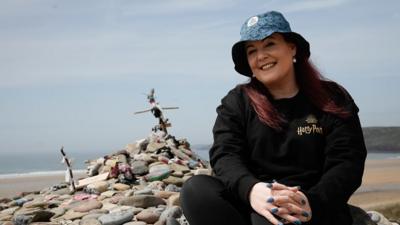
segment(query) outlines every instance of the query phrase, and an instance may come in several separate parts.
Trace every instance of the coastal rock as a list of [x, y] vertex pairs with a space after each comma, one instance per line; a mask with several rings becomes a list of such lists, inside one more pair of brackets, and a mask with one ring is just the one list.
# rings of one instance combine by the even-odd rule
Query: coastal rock
[[180, 224], [176, 219], [172, 217], [168, 217], [166, 221], [166, 225], [180, 225]]
[[121, 200], [119, 203], [121, 205], [125, 205], [143, 208], [146, 208], [159, 205], [165, 205], [165, 203], [163, 199], [150, 195], [138, 195], [136, 196], [126, 197], [122, 199]]
[[120, 225], [126, 222], [127, 222], [131, 221], [134, 215], [131, 211], [120, 211], [122, 212], [117, 212], [104, 215], [98, 218], [102, 225]]
[[92, 200], [86, 200], [82, 201], [82, 203], [72, 209], [76, 212], [89, 212], [91, 210], [96, 209], [100, 209], [102, 207], [102, 203], [94, 199], [90, 199]]
[[181, 188], [180, 188], [177, 186], [173, 184], [170, 184], [165, 187], [165, 191], [174, 192], [180, 192]]
[[115, 183], [115, 185], [114, 183], [112, 187], [114, 190], [121, 191], [125, 191], [131, 188], [130, 187], [130, 186], [126, 184], [119, 183]]
[[87, 219], [82, 219], [79, 224], [80, 225], [102, 225], [100, 221], [94, 218], [89, 218]]
[[165, 199], [167, 199], [172, 195], [176, 194], [176, 192], [166, 191], [155, 191], [154, 194], [154, 196]]
[[131, 164], [132, 169], [132, 173], [138, 175], [144, 175], [148, 173], [149, 171], [149, 169], [146, 161], [138, 160], [140, 161], [133, 161]]
[[162, 213], [160, 216], [159, 221], [162, 223], [160, 224], [165, 224], [168, 218], [177, 218], [181, 217], [182, 213], [182, 211], [180, 207], [176, 206], [171, 206], [173, 207], [168, 208], [164, 211]]
[[150, 165], [149, 172], [150, 173], [155, 173], [169, 171], [171, 170], [169, 165], [162, 163], [158, 163], [155, 165]]
[[134, 192], [134, 195], [153, 195], [153, 191], [152, 190], [148, 188], [143, 188], [145, 189], [139, 190]]
[[79, 219], [88, 214], [87, 212], [76, 212], [73, 210], [68, 210], [62, 217], [67, 220], [72, 220]]
[[107, 181], [100, 181], [87, 185], [86, 190], [87, 188], [88, 192], [95, 193], [101, 193], [107, 191], [108, 187], [109, 186]]
[[150, 183], [149, 183], [146, 188], [148, 188], [154, 191], [154, 190], [158, 190], [160, 191], [164, 190], [165, 184], [161, 181], [155, 181]]
[[151, 142], [147, 145], [146, 152], [151, 153], [153, 153], [162, 148], [165, 147], [166, 143], [159, 143], [155, 142]]
[[152, 224], [159, 220], [160, 215], [160, 212], [157, 211], [153, 209], [145, 209], [136, 215], [136, 219], [140, 221], [143, 221], [149, 224]]
[[21, 207], [17, 206], [14, 206], [16, 207], [10, 207], [12, 208], [5, 209], [0, 212], [0, 215], [10, 215], [15, 214], [13, 213]]
[[167, 184], [171, 184], [179, 186], [182, 186], [183, 182], [183, 179], [178, 177], [170, 176], [168, 177], [167, 178], [162, 180], [163, 182]]
[[180, 206], [180, 195], [179, 193], [174, 195], [173, 195], [168, 198], [168, 204], [166, 205], [171, 206]]
[[126, 225], [145, 225], [148, 223], [141, 221], [132, 221], [134, 222], [130, 222], [123, 224]]
[[368, 211], [367, 213], [370, 217], [372, 221], [376, 223], [378, 225], [392, 225], [392, 223], [380, 213], [376, 211]]

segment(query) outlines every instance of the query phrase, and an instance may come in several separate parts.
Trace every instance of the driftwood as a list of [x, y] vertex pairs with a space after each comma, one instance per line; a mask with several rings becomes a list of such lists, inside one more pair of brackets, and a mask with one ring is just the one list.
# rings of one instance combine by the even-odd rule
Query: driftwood
[[90, 177], [83, 179], [79, 180], [76, 188], [79, 189], [84, 187], [88, 185], [88, 184], [95, 183], [95, 182], [107, 180], [109, 173], [110, 172], [107, 172], [96, 176]]

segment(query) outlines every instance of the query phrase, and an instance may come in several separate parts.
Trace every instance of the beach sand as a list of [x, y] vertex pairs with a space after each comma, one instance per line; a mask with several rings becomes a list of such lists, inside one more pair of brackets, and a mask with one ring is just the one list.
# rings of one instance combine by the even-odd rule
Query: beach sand
[[[374, 209], [383, 205], [400, 203], [400, 159], [391, 159], [389, 160], [367, 160], [362, 185], [351, 198], [349, 203], [360, 207], [367, 210]], [[60, 174], [58, 175], [41, 175], [7, 178], [0, 178], [0, 197], [11, 197], [22, 191], [36, 191], [59, 183], [64, 180], [64, 174]], [[73, 176], [77, 177], [85, 177], [84, 173], [80, 172]]]
[[[44, 188], [59, 184], [65, 180], [65, 176], [63, 172], [58, 174], [44, 174], [24, 175], [20, 175], [13, 177], [0, 178], [0, 198], [7, 197], [9, 198], [14, 196], [21, 192], [25, 192], [38, 191], [42, 190]], [[77, 179], [82, 178], [86, 176], [83, 172], [76, 172], [73, 176]]]

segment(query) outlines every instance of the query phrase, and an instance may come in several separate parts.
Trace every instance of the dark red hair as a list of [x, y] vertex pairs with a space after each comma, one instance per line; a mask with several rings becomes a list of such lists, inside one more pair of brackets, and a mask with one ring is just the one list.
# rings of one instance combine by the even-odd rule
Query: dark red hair
[[[304, 93], [314, 106], [327, 113], [329, 113], [341, 118], [346, 118], [350, 116], [350, 112], [346, 111], [343, 107], [336, 104], [331, 97], [332, 92], [322, 84], [327, 81], [320, 73], [307, 57], [301, 52], [296, 53], [295, 74], [297, 83], [300, 89]], [[276, 110], [269, 100], [272, 96], [271, 95], [262, 83], [255, 78], [251, 78], [250, 82], [242, 86], [250, 99], [252, 105], [260, 120], [267, 125], [277, 130], [281, 130], [286, 121], [284, 117]], [[290, 39], [290, 35], [283, 35], [287, 42], [292, 42]]]

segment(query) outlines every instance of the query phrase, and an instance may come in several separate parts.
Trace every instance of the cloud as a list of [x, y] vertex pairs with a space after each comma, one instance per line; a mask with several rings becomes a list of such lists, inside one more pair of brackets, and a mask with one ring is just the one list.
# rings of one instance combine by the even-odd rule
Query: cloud
[[305, 1], [291, 1], [285, 5], [281, 6], [281, 11], [285, 13], [301, 12], [308, 11], [313, 11], [320, 10], [328, 8], [333, 8], [344, 4], [350, 1], [346, 0], [307, 0]]

